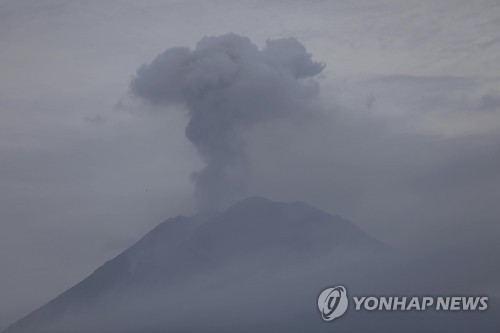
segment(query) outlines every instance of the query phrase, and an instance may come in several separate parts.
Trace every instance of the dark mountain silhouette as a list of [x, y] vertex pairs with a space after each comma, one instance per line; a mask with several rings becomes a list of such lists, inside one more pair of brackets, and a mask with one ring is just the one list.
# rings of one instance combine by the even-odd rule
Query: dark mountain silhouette
[[[179, 216], [165, 221], [128, 249], [96, 270], [93, 274], [51, 301], [9, 327], [4, 333], [115, 332], [309, 332], [321, 331], [330, 332], [336, 328], [349, 333], [374, 329], [384, 332], [420, 331], [424, 326], [431, 333], [433, 327], [439, 327], [439, 332], [448, 332], [449, 316], [412, 314], [358, 313], [354, 316], [346, 316], [333, 323], [322, 322], [315, 304], [319, 292], [328, 285], [345, 283], [349, 286], [381, 291], [397, 285], [398, 277], [386, 278], [387, 266], [393, 255], [386, 246], [371, 237], [345, 219], [327, 214], [300, 202], [280, 203], [254, 196], [236, 204], [221, 213], [188, 217]], [[480, 317], [469, 316], [469, 321], [486, 333], [493, 324]], [[399, 277], [405, 279], [404, 271]]]

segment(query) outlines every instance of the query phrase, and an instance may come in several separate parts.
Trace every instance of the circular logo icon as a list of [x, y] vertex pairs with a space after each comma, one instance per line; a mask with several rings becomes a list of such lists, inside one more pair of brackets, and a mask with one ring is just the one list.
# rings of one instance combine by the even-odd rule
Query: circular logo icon
[[321, 292], [318, 298], [318, 307], [321, 313], [323, 320], [330, 321], [343, 315], [346, 311], [348, 307], [348, 303], [347, 292], [344, 286], [336, 286], [338, 287], [328, 288]]

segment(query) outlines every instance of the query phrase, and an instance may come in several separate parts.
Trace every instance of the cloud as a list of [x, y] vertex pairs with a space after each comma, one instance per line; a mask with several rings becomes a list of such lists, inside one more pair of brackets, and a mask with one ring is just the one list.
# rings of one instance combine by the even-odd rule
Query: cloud
[[196, 186], [196, 198], [201, 209], [209, 209], [221, 207], [245, 193], [245, 170], [248, 166], [245, 150], [245, 141], [241, 133], [257, 124], [270, 120], [288, 117], [311, 110], [311, 104], [318, 94], [318, 84], [313, 78], [323, 70], [324, 65], [313, 60], [302, 44], [293, 38], [266, 41], [265, 47], [260, 51], [248, 38], [233, 34], [229, 34], [217, 37], [204, 37], [193, 50], [181, 47], [170, 48], [158, 56], [149, 64], [141, 65], [131, 84], [131, 93], [152, 104], [161, 106], [168, 111], [170, 106], [176, 104], [184, 105], [188, 112], [189, 120], [185, 133], [205, 162], [205, 168], [192, 176]]

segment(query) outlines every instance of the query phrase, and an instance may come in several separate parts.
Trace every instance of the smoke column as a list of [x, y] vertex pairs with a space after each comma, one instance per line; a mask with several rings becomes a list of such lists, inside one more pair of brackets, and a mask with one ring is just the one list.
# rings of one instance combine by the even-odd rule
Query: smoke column
[[156, 57], [151, 63], [142, 65], [131, 82], [131, 93], [150, 103], [161, 106], [168, 112], [170, 105], [182, 105], [188, 112], [189, 120], [185, 134], [195, 147], [205, 163], [204, 169], [193, 174], [196, 192], [195, 194], [200, 210], [216, 209], [231, 202], [244, 194], [245, 188], [245, 169], [247, 165], [243, 132], [253, 126], [266, 121], [287, 117], [298, 113], [311, 111], [311, 103], [318, 95], [318, 84], [313, 78], [324, 69], [324, 65], [314, 61], [303, 45], [294, 38], [289, 38], [267, 41], [264, 48], [260, 51], [248, 38], [233, 34], [229, 34], [217, 37], [206, 37], [198, 42], [194, 50], [183, 47], [170, 48]]

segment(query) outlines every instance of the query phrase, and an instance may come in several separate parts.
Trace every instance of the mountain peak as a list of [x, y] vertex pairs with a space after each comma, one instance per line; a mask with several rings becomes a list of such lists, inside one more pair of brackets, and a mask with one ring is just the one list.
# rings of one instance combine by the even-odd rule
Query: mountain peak
[[[229, 281], [236, 283], [253, 278], [253, 272], [280, 271], [323, 260], [327, 266], [331, 264], [332, 253], [370, 253], [383, 246], [348, 221], [299, 202], [286, 203], [272, 201], [259, 196], [252, 196], [236, 203], [223, 212], [189, 217], [179, 216], [163, 222], [134, 245], [103, 265], [87, 278], [9, 328], [6, 333], [112, 331], [101, 327], [84, 330], [75, 330], [71, 323], [77, 322], [85, 327], [87, 321], [91, 323], [101, 307], [122, 308], [124, 300], [136, 293], [140, 294], [141, 304], [129, 304], [122, 310], [123, 314], [119, 319], [102, 319], [106, 328], [124, 324], [123, 318], [134, 318], [135, 322], [143, 322], [144, 318], [137, 317], [145, 313], [144, 307], [154, 312], [163, 307], [177, 309], [169, 291], [175, 294], [189, 286], [211, 282], [221, 288]], [[164, 292], [164, 297], [157, 299], [157, 290]], [[53, 323], [61, 323], [62, 318], [64, 325], [55, 329]], [[170, 326], [165, 325], [160, 331], [168, 330]], [[123, 330], [113, 328], [113, 332]], [[68, 313], [72, 316], [69, 320]]]
[[264, 197], [256, 195], [253, 195], [241, 200], [234, 204], [235, 205], [249, 205], [268, 204], [275, 203], [275, 201], [273, 201]]
[[264, 197], [255, 195], [256, 196], [251, 196], [241, 200], [235, 203], [221, 213], [225, 213], [235, 211], [241, 213], [244, 211], [261, 212], [265, 211], [269, 209], [290, 209], [293, 207], [298, 210], [304, 210], [309, 211], [314, 210], [319, 212], [320, 210], [312, 207], [301, 201], [285, 202], [272, 200]]
[[250, 196], [235, 203], [226, 209], [226, 211], [237, 210], [258, 210], [267, 207], [275, 205], [280, 205], [284, 203], [280, 202], [274, 201], [261, 196]]

